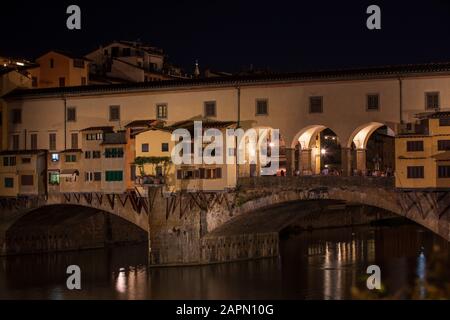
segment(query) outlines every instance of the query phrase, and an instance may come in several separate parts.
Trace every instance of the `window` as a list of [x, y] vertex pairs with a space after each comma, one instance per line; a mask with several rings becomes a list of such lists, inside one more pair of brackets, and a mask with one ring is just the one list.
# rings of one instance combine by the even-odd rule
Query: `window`
[[78, 149], [78, 133], [72, 133], [71, 136], [71, 148], [74, 149]]
[[216, 117], [216, 102], [214, 101], [208, 101], [204, 103], [204, 113], [205, 117]]
[[155, 170], [156, 176], [163, 176], [163, 167], [161, 166], [156, 166]]
[[317, 97], [310, 97], [310, 113], [323, 113], [323, 97], [319, 96], [315, 96]]
[[439, 126], [450, 126], [450, 118], [442, 118], [440, 119], [439, 120]]
[[72, 163], [76, 162], [76, 155], [66, 155], [65, 158], [65, 162], [68, 163]]
[[126, 57], [131, 56], [131, 48], [123, 48], [122, 51], [122, 56]]
[[60, 176], [59, 172], [49, 172], [49, 184], [52, 185], [59, 185], [60, 181]]
[[50, 68], [54, 68], [54, 60], [52, 57], [49, 62]]
[[106, 148], [105, 151], [105, 158], [123, 158], [124, 153], [123, 148]]
[[86, 182], [90, 182], [94, 181], [94, 172], [85, 172], [85, 180]]
[[371, 94], [367, 95], [367, 110], [379, 110], [379, 95], [377, 94]]
[[31, 158], [21, 158], [22, 165], [23, 164], [30, 164], [31, 162]]
[[423, 141], [407, 141], [407, 152], [415, 152], [424, 151], [424, 145]]
[[31, 134], [30, 136], [31, 144], [31, 148], [32, 150], [36, 150], [37, 148], [37, 134]]
[[162, 143], [161, 147], [161, 151], [164, 152], [168, 152], [169, 150], [169, 144], [167, 143]]
[[222, 168], [218, 168], [210, 169], [200, 168], [199, 171], [199, 178], [202, 179], [221, 179], [222, 177]]
[[181, 180], [185, 180], [194, 179], [199, 177], [199, 170], [177, 170], [177, 179]]
[[85, 159], [90, 159], [91, 157], [91, 151], [85, 151]]
[[87, 85], [87, 81], [86, 77], [81, 77], [81, 85], [84, 85], [82, 86]]
[[34, 184], [34, 179], [33, 175], [21, 175], [21, 185], [24, 186], [33, 186]]
[[439, 109], [440, 100], [439, 97], [439, 92], [427, 92], [425, 95], [426, 110], [427, 109]]
[[101, 133], [96, 133], [92, 134], [86, 134], [86, 140], [91, 141], [98, 141], [103, 140], [103, 134]]
[[424, 167], [422, 166], [408, 166], [407, 169], [407, 178], [410, 179], [423, 179], [424, 177]]
[[97, 159], [101, 158], [101, 152], [99, 151], [93, 151], [92, 153], [92, 157], [93, 159]]
[[20, 146], [19, 144], [19, 140], [20, 136], [18, 134], [14, 134], [12, 137], [12, 149], [15, 150], [19, 150]]
[[15, 124], [20, 124], [22, 121], [22, 116], [21, 109], [13, 109], [12, 112], [12, 123]]
[[119, 47], [115, 46], [116, 47], [112, 47], [111, 50], [111, 56], [114, 57], [118, 57], [119, 55]]
[[65, 77], [60, 77], [59, 80], [59, 87], [65, 87]]
[[84, 68], [85, 66], [85, 61], [82, 59], [74, 59], [73, 62], [73, 66], [76, 68]]
[[54, 162], [58, 162], [60, 157], [59, 158], [59, 154], [57, 153], [52, 153], [51, 156], [51, 161]]
[[143, 152], [149, 152], [149, 145], [148, 143], [144, 143], [143, 145], [142, 143], [141, 150]]
[[119, 121], [120, 119], [120, 106], [116, 106], [118, 105], [114, 106], [110, 106], [109, 115], [110, 122], [111, 121]]
[[12, 156], [10, 157], [3, 157], [3, 166], [15, 166], [16, 164], [16, 157]]
[[438, 140], [438, 151], [450, 151], [450, 140]]
[[448, 166], [438, 166], [438, 178], [450, 178], [450, 166], [446, 165]]
[[76, 108], [74, 107], [69, 107], [67, 110], [67, 121], [70, 122], [75, 122], [76, 120]]
[[4, 178], [4, 187], [7, 188], [13, 188], [14, 186], [14, 179], [12, 178]]
[[167, 104], [159, 104], [156, 106], [157, 112], [157, 118], [160, 119], [167, 119], [168, 115], [168, 108]]
[[94, 181], [101, 181], [101, 172], [94, 172]]
[[50, 133], [49, 136], [49, 150], [56, 150], [56, 133]]
[[123, 171], [106, 171], [105, 174], [105, 180], [108, 182], [112, 182], [123, 181]]
[[32, 87], [36, 88], [37, 86], [38, 88], [38, 78], [36, 77], [32, 77]]
[[268, 115], [268, 100], [264, 99], [260, 99], [256, 100], [256, 115]]

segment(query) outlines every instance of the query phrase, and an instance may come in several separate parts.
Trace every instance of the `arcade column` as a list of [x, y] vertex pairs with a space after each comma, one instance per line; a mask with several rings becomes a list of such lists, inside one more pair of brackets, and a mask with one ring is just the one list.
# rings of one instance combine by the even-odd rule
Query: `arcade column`
[[300, 152], [300, 171], [302, 175], [307, 174], [312, 174], [311, 157], [312, 159], [312, 149], [302, 149]]
[[287, 159], [286, 167], [287, 173], [286, 171], [287, 176], [293, 176], [295, 171], [295, 148], [286, 148], [286, 161]]
[[351, 170], [352, 166], [351, 153], [351, 148], [341, 148], [341, 159], [342, 175], [344, 176], [348, 176], [352, 175], [352, 171]]
[[357, 170], [363, 173], [365, 173], [366, 169], [366, 149], [360, 148], [356, 150], [356, 164]]

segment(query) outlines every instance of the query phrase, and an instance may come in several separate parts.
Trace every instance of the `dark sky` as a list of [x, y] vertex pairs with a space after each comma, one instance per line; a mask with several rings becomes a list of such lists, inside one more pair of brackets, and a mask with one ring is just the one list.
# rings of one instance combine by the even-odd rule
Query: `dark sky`
[[[450, 60], [450, 1], [437, 0], [419, 1], [280, 1], [222, 0], [173, 2], [164, 0], [118, 1], [93, 0], [89, 1], [60, 1], [37, 0], [33, 1], [3, 1], [0, 16], [0, 55], [17, 56], [32, 58], [52, 48], [66, 50], [79, 54], [84, 54], [109, 40], [142, 40], [164, 49], [172, 62], [190, 70], [196, 58], [202, 67], [210, 67], [216, 70], [237, 71], [252, 64], [258, 68], [269, 68], [274, 71], [293, 71], [387, 64], [428, 62]], [[66, 7], [71, 4], [78, 4], [82, 11], [82, 31], [69, 31], [66, 27]], [[366, 28], [366, 8], [372, 4], [380, 5], [382, 12], [382, 30], [371, 31]]]

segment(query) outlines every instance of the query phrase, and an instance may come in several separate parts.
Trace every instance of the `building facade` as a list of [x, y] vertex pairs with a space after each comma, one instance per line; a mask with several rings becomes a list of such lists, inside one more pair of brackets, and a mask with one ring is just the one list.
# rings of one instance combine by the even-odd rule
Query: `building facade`
[[396, 187], [403, 189], [443, 189], [450, 190], [450, 112], [435, 112], [433, 113], [426, 113], [418, 115], [418, 122], [410, 126], [409, 130], [404, 130], [396, 138]]
[[66, 52], [56, 50], [52, 50], [35, 59], [38, 66], [30, 70], [33, 88], [45, 88], [88, 85], [89, 80], [89, 61], [85, 58], [76, 56]]
[[[8, 149], [22, 149], [34, 139], [36, 148], [49, 150], [62, 151], [69, 149], [72, 138], [86, 128], [111, 126], [115, 132], [127, 129], [127, 124], [144, 119], [153, 119], [164, 122], [169, 127], [182, 121], [197, 119], [205, 119], [235, 123], [239, 128], [279, 129], [281, 137], [281, 153], [285, 160], [283, 165], [286, 174], [311, 172], [318, 173], [322, 162], [319, 134], [329, 128], [339, 140], [342, 174], [347, 175], [356, 170], [365, 171], [367, 166], [366, 148], [372, 133], [383, 127], [392, 136], [410, 123], [415, 123], [414, 115], [424, 111], [449, 110], [446, 106], [450, 105], [450, 64], [423, 65], [391, 67], [308, 73], [197, 79], [121, 85], [76, 87], [14, 92], [6, 97], [9, 109], [22, 115], [20, 121], [10, 121], [8, 131]], [[261, 169], [258, 163], [237, 168], [240, 175], [258, 175]], [[138, 156], [142, 155], [142, 144], [147, 143], [138, 137], [135, 146]], [[167, 137], [155, 136], [157, 145]], [[143, 139], [152, 142], [150, 133]], [[222, 181], [221, 186], [231, 185]]]
[[166, 62], [167, 58], [162, 49], [151, 46], [135, 41], [115, 41], [105, 46], [102, 46], [86, 55], [86, 58], [93, 62], [90, 64], [91, 84], [103, 84], [120, 79], [124, 82], [145, 82], [172, 79], [175, 78], [186, 78], [187, 76], [182, 73], [181, 69], [173, 67]]

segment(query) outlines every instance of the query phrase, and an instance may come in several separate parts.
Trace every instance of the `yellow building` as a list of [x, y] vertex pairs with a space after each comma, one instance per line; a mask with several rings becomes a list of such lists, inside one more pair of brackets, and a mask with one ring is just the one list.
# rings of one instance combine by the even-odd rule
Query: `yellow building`
[[62, 87], [87, 85], [89, 81], [88, 74], [89, 76], [88, 60], [83, 57], [78, 57], [66, 52], [54, 50], [48, 52], [36, 59], [36, 62], [39, 66], [30, 70], [32, 78], [32, 86], [36, 88]]
[[20, 151], [6, 151], [0, 152], [0, 156], [1, 160], [0, 165], [0, 196], [5, 197], [32, 196], [42, 195], [46, 194], [46, 150], [22, 150]]
[[175, 174], [174, 167], [170, 161], [171, 155], [175, 142], [170, 140], [172, 131], [168, 128], [164, 128], [164, 122], [156, 120], [139, 120], [129, 123], [126, 127], [131, 129], [132, 135], [135, 139], [135, 167], [136, 177], [135, 181], [139, 184], [154, 182], [165, 183], [168, 185], [174, 185], [173, 179]]
[[396, 153], [396, 187], [403, 189], [443, 189], [450, 190], [450, 112], [433, 112], [416, 115], [419, 121], [415, 124], [410, 126], [396, 137], [395, 147]]
[[[134, 127], [136, 157], [135, 161], [136, 169], [136, 184], [139, 185], [165, 183], [168, 192], [201, 190], [208, 191], [217, 191], [235, 187], [236, 183], [236, 164], [225, 164], [225, 154], [222, 154], [223, 164], [195, 164], [192, 160], [192, 164], [186, 164], [176, 165], [172, 163], [171, 156], [174, 148], [177, 144], [182, 142], [173, 141], [172, 136], [173, 131], [177, 129], [186, 129], [190, 134], [192, 139], [194, 139], [194, 120], [188, 120], [175, 123], [170, 126], [163, 126], [161, 123], [154, 120], [143, 120], [146, 124], [147, 128], [137, 129], [139, 121], [135, 121], [127, 125], [129, 127]], [[201, 119], [203, 131], [212, 128], [221, 130], [224, 137], [226, 129], [235, 125], [235, 122], [225, 122], [206, 119]], [[206, 146], [204, 142], [202, 152]], [[190, 158], [194, 159], [191, 153]]]
[[[0, 150], [4, 150], [8, 149], [8, 139], [7, 141], [8, 133], [8, 122], [9, 114], [7, 109], [7, 105], [2, 98], [2, 96], [18, 88], [30, 88], [32, 83], [31, 82], [31, 78], [29, 75], [28, 69], [31, 64], [28, 64], [23, 66], [14, 64], [9, 64], [3, 63], [3, 66], [0, 66]], [[25, 64], [21, 62], [17, 63]]]

